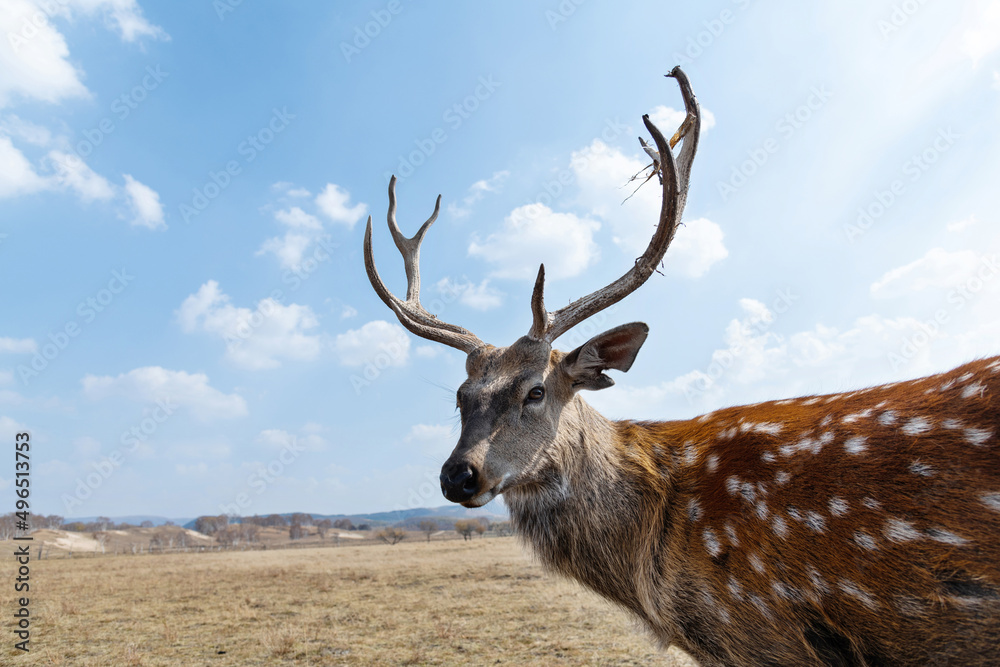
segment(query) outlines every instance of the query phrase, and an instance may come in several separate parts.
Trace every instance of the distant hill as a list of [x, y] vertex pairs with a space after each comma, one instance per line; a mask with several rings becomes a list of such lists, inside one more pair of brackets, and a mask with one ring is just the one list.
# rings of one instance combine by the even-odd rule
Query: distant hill
[[[185, 517], [181, 518], [172, 518], [160, 516], [146, 515], [127, 515], [129, 516], [108, 517], [111, 521], [117, 524], [125, 523], [137, 526], [141, 525], [143, 521], [148, 521], [152, 522], [153, 526], [160, 526], [165, 524], [169, 521], [179, 526], [184, 526], [189, 523], [193, 523], [194, 518]], [[90, 517], [74, 517], [65, 519], [66, 523], [73, 522], [89, 523], [96, 521], [99, 517], [94, 516]]]
[[[483, 517], [491, 521], [503, 521], [509, 518], [505, 506], [499, 504], [489, 507], [470, 509], [453, 504], [432, 508], [419, 508], [362, 514], [320, 514], [304, 512], [316, 520], [329, 519], [333, 521], [346, 518], [356, 525], [367, 523], [374, 527], [380, 527], [423, 518], [433, 518], [440, 519], [450, 524], [458, 519]], [[191, 519], [182, 525], [186, 528], [193, 528], [195, 519]], [[278, 514], [287, 519], [295, 513], [287, 512]], [[239, 523], [239, 517], [233, 520]]]

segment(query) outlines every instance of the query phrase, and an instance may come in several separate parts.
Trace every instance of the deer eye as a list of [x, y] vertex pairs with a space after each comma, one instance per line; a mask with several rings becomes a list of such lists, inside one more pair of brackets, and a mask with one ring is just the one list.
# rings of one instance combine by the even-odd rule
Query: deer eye
[[528, 401], [532, 402], [536, 402], [541, 400], [544, 396], [545, 392], [543, 386], [537, 386], [529, 390], [527, 397]]

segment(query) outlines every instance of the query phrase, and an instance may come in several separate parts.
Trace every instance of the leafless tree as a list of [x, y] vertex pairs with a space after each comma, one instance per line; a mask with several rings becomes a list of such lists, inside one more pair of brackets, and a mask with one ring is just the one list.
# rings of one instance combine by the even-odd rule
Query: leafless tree
[[421, 531], [425, 533], [428, 542], [430, 541], [431, 535], [439, 530], [439, 526], [437, 521], [427, 519], [419, 521], [419, 527]]
[[377, 532], [376, 535], [380, 540], [390, 545], [394, 545], [406, 538], [406, 533], [402, 528], [388, 527]]

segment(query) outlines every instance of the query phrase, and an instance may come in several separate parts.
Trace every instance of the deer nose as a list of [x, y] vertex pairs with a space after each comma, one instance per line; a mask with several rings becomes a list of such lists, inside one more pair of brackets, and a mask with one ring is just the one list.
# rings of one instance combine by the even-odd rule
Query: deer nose
[[479, 477], [470, 464], [464, 462], [446, 464], [442, 469], [440, 480], [442, 491], [447, 500], [454, 502], [463, 502], [469, 500], [477, 495], [479, 490]]

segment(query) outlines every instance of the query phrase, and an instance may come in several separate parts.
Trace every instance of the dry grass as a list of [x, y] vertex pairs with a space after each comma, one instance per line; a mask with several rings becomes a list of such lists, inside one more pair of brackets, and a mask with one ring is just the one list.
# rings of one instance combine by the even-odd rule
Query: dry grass
[[[512, 537], [487, 539], [359, 547], [57, 559], [33, 562], [31, 573], [32, 652], [27, 656], [13, 650], [10, 636], [0, 648], [0, 664], [110, 667], [298, 665], [694, 665], [678, 652], [661, 653], [625, 614], [573, 583], [554, 578], [524, 556]], [[14, 558], [0, 559], [0, 581], [13, 581]]]

